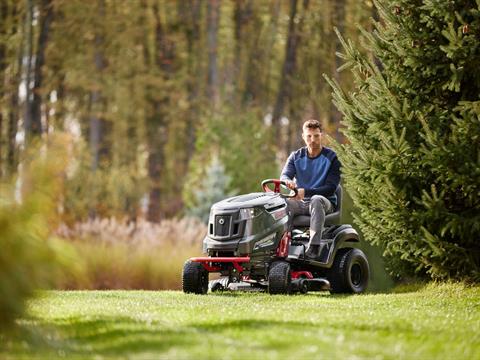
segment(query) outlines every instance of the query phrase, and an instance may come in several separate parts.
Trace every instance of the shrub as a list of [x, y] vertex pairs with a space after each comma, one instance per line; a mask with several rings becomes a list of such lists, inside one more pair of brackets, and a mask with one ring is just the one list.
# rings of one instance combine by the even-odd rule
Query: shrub
[[[0, 324], [5, 327], [11, 325], [16, 317], [20, 316], [24, 310], [25, 300], [32, 295], [35, 289], [54, 285], [68, 269], [67, 265], [73, 255], [70, 249], [53, 237], [49, 229], [56, 221], [56, 205], [61, 186], [62, 172], [65, 164], [63, 154], [65, 149], [65, 139], [57, 138], [42, 146], [35, 147], [36, 151], [32, 152], [22, 163], [22, 170], [17, 180], [1, 184], [0, 192]], [[32, 160], [34, 153], [36, 158]]]
[[188, 205], [187, 214], [198, 218], [207, 224], [209, 217], [211, 205], [233, 195], [235, 193], [227, 191], [230, 181], [230, 177], [225, 173], [225, 169], [223, 165], [217, 157], [214, 157], [206, 170], [206, 173], [200, 184], [195, 189], [190, 196], [194, 197]]

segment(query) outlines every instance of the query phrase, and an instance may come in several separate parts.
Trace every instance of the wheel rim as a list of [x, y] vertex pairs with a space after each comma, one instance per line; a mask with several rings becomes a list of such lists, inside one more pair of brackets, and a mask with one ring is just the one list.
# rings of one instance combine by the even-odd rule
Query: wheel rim
[[355, 263], [357, 264], [353, 264], [350, 271], [350, 275], [352, 284], [356, 287], [360, 286], [362, 282], [362, 269], [360, 265], [361, 264]]

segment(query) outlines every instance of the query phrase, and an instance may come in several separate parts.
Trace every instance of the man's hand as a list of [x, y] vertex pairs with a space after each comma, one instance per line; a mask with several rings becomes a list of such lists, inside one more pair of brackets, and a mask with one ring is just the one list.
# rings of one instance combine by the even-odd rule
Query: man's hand
[[303, 188], [299, 188], [297, 190], [298, 192], [297, 196], [294, 198], [297, 200], [303, 200], [305, 196], [305, 189]]
[[296, 183], [294, 181], [290, 180], [284, 180], [288, 188], [293, 190], [294, 189], [296, 188]]

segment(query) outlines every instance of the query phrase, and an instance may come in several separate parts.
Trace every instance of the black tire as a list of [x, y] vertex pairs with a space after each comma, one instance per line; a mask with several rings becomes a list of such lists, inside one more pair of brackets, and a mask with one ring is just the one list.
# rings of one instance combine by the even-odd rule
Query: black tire
[[184, 265], [182, 277], [182, 285], [184, 293], [206, 294], [208, 290], [208, 273], [200, 263], [189, 261], [187, 261]]
[[283, 261], [277, 261], [270, 266], [268, 280], [268, 292], [271, 294], [290, 294], [291, 290], [291, 278], [290, 263]]
[[337, 251], [332, 267], [329, 271], [328, 279], [331, 286], [330, 293], [361, 293], [365, 291], [368, 285], [369, 277], [369, 266], [368, 261], [364, 253], [360, 249], [344, 248]]

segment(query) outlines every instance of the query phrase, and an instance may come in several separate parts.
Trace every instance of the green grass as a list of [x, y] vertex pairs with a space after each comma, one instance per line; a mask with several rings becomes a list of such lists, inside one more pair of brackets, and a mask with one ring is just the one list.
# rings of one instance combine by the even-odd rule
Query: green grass
[[480, 287], [466, 287], [460, 284], [430, 284], [411, 292], [405, 287], [402, 293], [341, 296], [313, 293], [307, 295], [281, 296], [253, 293], [236, 293], [210, 294], [206, 296], [188, 295], [175, 291], [61, 291], [43, 292], [29, 303], [27, 317], [18, 321], [18, 329], [13, 333], [0, 336], [0, 358], [62, 356], [84, 358], [147, 358], [190, 359], [203, 358], [220, 359], [306, 358], [431, 359], [480, 359]]

